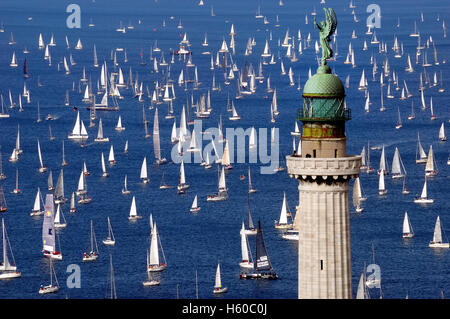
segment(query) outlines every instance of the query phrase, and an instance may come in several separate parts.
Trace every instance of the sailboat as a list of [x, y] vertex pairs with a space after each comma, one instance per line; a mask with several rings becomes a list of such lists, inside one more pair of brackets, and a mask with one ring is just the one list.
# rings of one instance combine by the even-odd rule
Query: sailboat
[[408, 216], [407, 212], [405, 212], [403, 224], [402, 233], [402, 237], [405, 238], [410, 238], [414, 237], [414, 233]]
[[[64, 215], [62, 211], [61, 204], [58, 204], [57, 209], [54, 220], [54, 227], [57, 228], [65, 228], [67, 225]], [[61, 218], [62, 216], [62, 220]]]
[[109, 284], [110, 295], [109, 299], [117, 299], [116, 288], [114, 276], [114, 270], [112, 260], [112, 256], [110, 253], [110, 271], [109, 278], [110, 286]]
[[216, 294], [226, 293], [228, 289], [227, 287], [222, 287], [221, 279], [220, 264], [221, 263], [218, 263], [216, 271], [215, 282], [213, 293]]
[[19, 194], [21, 191], [19, 187], [18, 176], [18, 168], [16, 168], [16, 184], [15, 188], [14, 188], [12, 193], [17, 194]]
[[439, 131], [439, 138], [441, 141], [445, 141], [447, 140], [446, 136], [445, 131], [444, 123], [442, 123], [440, 128]]
[[167, 159], [162, 157], [161, 154], [160, 140], [159, 125], [158, 112], [158, 108], [156, 108], [155, 111], [154, 119], [153, 134], [153, 138], [154, 152], [157, 164], [160, 165], [167, 163]]
[[242, 119], [241, 118], [238, 114], [235, 108], [234, 103], [232, 106], [232, 116], [228, 118], [230, 119], [228, 120], [234, 120], [232, 121], [238, 120]]
[[190, 209], [190, 212], [195, 213], [199, 211], [200, 211], [201, 207], [198, 206], [198, 199], [197, 195], [196, 195], [193, 201], [192, 205]]
[[69, 139], [73, 139], [77, 140], [79, 139], [83, 140], [88, 138], [88, 134], [86, 129], [82, 120], [80, 120], [80, 114], [78, 110], [76, 121], [74, 127], [72, 131], [68, 136]]
[[42, 202], [42, 206], [44, 206], [43, 203], [42, 195], [41, 194], [39, 186], [38, 189], [35, 199], [33, 208], [30, 214], [30, 216], [39, 216], [44, 214], [44, 210], [42, 210], [41, 204]]
[[140, 175], [141, 181], [145, 184], [150, 182], [150, 179], [148, 178], [147, 169], [147, 163], [146, 158], [145, 156], [141, 167]]
[[75, 194], [73, 191], [72, 194], [70, 204], [70, 212], [72, 213], [76, 212], [75, 201]]
[[[222, 169], [218, 180], [218, 193], [212, 194], [207, 196], [207, 201], [222, 201], [228, 199], [228, 190], [226, 186], [225, 175], [224, 167], [222, 165]], [[219, 174], [219, 170], [218, 168], [218, 172]]]
[[94, 229], [93, 222], [91, 219], [90, 228], [90, 250], [89, 252], [85, 252], [84, 251], [82, 260], [85, 261], [93, 261], [98, 259], [99, 255], [98, 251], [98, 247], [96, 239]]
[[240, 274], [240, 279], [278, 279], [278, 274], [274, 271], [268, 255], [264, 240], [263, 233], [260, 220], [258, 220], [258, 229], [256, 237], [256, 263], [255, 272], [244, 272]]
[[423, 148], [421, 144], [420, 139], [419, 132], [418, 134], [418, 139], [416, 151], [416, 164], [420, 164], [427, 163], [427, 161], [428, 157]]
[[244, 222], [242, 222], [242, 227], [240, 232], [241, 240], [241, 254], [242, 256], [241, 261], [239, 264], [240, 267], [253, 269], [254, 265], [251, 254], [249, 244], [247, 237], [247, 233], [244, 224]]
[[109, 215], [107, 218], [108, 224], [108, 235], [106, 239], [102, 240], [103, 244], [112, 246], [115, 245], [115, 239], [112, 228], [110, 221]]
[[127, 185], [127, 175], [125, 175], [124, 180], [124, 188], [122, 190], [122, 194], [127, 195], [125, 194], [130, 194], [131, 192], [132, 191], [128, 190]]
[[179, 183], [177, 186], [177, 190], [178, 194], [184, 194], [187, 188], [191, 185], [187, 184], [186, 185], [186, 180], [184, 166], [184, 161], [182, 160], [180, 167], [180, 172]]
[[361, 196], [362, 198], [361, 190], [360, 181], [359, 177], [356, 177], [353, 187], [353, 195], [352, 193], [353, 204], [355, 208], [355, 211], [358, 213], [362, 212], [364, 210], [361, 206]]
[[54, 194], [55, 204], [64, 203], [68, 200], [64, 197], [64, 184], [63, 169], [61, 169], [60, 174], [59, 174]]
[[131, 221], [136, 221], [134, 220], [140, 219], [143, 217], [139, 215], [137, 215], [136, 203], [135, 200], [135, 196], [133, 196], [131, 205], [128, 219]]
[[226, 140], [225, 145], [222, 156], [221, 163], [227, 170], [232, 169], [233, 167], [231, 163], [229, 148], [228, 140]]
[[[42, 287], [42, 284], [39, 290], [39, 294], [45, 294], [57, 292], [59, 289], [59, 284], [57, 279], [55, 269], [54, 271], [53, 262], [51, 258], [49, 261], [50, 284]], [[56, 284], [53, 283], [53, 277], [54, 277]]]
[[[157, 230], [156, 223], [153, 223], [151, 231], [151, 239], [150, 250], [149, 263], [147, 269], [148, 272], [159, 272], [165, 270], [167, 266], [159, 235]], [[160, 256], [159, 249], [161, 249], [161, 254], [162, 260], [160, 260]]]
[[125, 127], [122, 126], [122, 120], [120, 114], [118, 120], [118, 121], [116, 125], [115, 130], [120, 132], [126, 129], [125, 128]]
[[246, 235], [255, 235], [257, 234], [257, 230], [255, 226], [254, 225], [251, 213], [250, 206], [250, 198], [251, 197], [247, 196], [247, 201], [248, 211], [247, 216], [248, 214], [248, 227], [246, 230], [244, 227], [243, 231], [244, 231]]
[[386, 176], [388, 174], [388, 170], [385, 154], [385, 148], [383, 143], [380, 159], [378, 174], [380, 175], [382, 171], [383, 171]]
[[284, 191], [282, 207], [279, 219], [278, 221], [275, 221], [275, 228], [278, 229], [291, 229], [293, 226], [293, 222], [289, 223], [288, 221], [288, 217], [292, 218], [291, 212], [288, 210], [286, 196], [285, 192]]
[[[2, 259], [2, 263], [0, 263], [0, 280], [17, 278], [21, 276], [21, 272], [18, 271], [17, 268], [12, 250], [7, 233], [4, 221], [2, 217], [2, 254], [3, 258]], [[12, 257], [12, 264], [9, 262], [7, 244], [8, 244], [11, 257]]]
[[398, 113], [397, 122], [395, 127], [396, 129], [400, 129], [402, 127], [402, 123], [400, 113], [399, 107], [398, 109]]
[[442, 242], [442, 231], [441, 227], [440, 218], [438, 215], [437, 218], [436, 222], [433, 236], [433, 240], [429, 243], [429, 247], [434, 248], [450, 248], [450, 244], [447, 242]]
[[438, 174], [436, 167], [436, 163], [434, 157], [434, 153], [432, 147], [432, 145], [430, 145], [426, 164], [425, 169], [425, 176], [432, 177]]
[[109, 138], [108, 137], [104, 137], [103, 134], [102, 120], [100, 117], [99, 122], [97, 138], [94, 139], [95, 142], [109, 142]]
[[106, 168], [104, 156], [103, 151], [101, 154], [101, 159], [102, 173], [102, 177], [108, 177], [109, 175], [109, 174], [106, 170]]
[[62, 253], [56, 250], [55, 232], [54, 231], [55, 227], [54, 224], [54, 215], [55, 211], [54, 206], [54, 201], [53, 194], [47, 194], [45, 204], [45, 212], [43, 221], [42, 234], [43, 249], [42, 250], [44, 256], [53, 259], [62, 260]]
[[[152, 278], [152, 273], [148, 271], [147, 272], [147, 277], [149, 278], [145, 281], [143, 283], [144, 286], [153, 286], [160, 285], [160, 281]], [[147, 270], [149, 267], [150, 259], [149, 252], [147, 249]]]
[[425, 179], [423, 188], [420, 197], [416, 197], [414, 200], [414, 203], [424, 204], [433, 203], [434, 201], [434, 199], [430, 198], [428, 198], [427, 189], [427, 180]]
[[406, 171], [402, 161], [397, 147], [396, 147], [392, 163], [391, 174], [392, 172], [392, 178], [395, 179], [404, 178], [406, 174]]
[[43, 173], [47, 171], [47, 167], [44, 166], [42, 157], [40, 145], [39, 140], [38, 138], [38, 154], [40, 163], [39, 172], [42, 173]]
[[253, 186], [251, 181], [250, 166], [248, 169], [248, 178], [249, 188], [248, 193], [255, 193], [257, 191]]
[[108, 156], [108, 161], [110, 165], [115, 165], [116, 163], [114, 153], [114, 149], [112, 144], [110, 147], [109, 158]]
[[7, 205], [2, 186], [0, 184], [0, 213], [3, 212], [5, 212], [7, 209]]
[[387, 191], [385, 187], [384, 170], [382, 169], [380, 174], [379, 177], [379, 192], [378, 192], [380, 196], [387, 194]]

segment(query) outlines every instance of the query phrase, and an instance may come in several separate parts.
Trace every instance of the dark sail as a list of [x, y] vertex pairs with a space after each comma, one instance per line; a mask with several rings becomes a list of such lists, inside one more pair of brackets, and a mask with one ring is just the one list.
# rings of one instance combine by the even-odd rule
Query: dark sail
[[248, 225], [249, 229], [254, 229], [254, 226], [250, 210], [250, 203], [249, 194], [248, 196]]
[[263, 233], [260, 222], [258, 219], [258, 225], [256, 237], [256, 270], [261, 271], [268, 271], [272, 270], [272, 266], [269, 257], [267, 253], [266, 247], [264, 242]]
[[24, 77], [27, 78], [29, 77], [29, 75], [27, 71], [27, 62], [25, 58], [23, 68]]

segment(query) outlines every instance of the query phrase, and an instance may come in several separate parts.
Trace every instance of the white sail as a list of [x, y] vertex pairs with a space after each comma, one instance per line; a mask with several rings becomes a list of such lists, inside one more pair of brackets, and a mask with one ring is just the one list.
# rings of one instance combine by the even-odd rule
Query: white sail
[[219, 180], [219, 190], [224, 190], [228, 189], [226, 188], [226, 184], [224, 168], [222, 165], [222, 169]]
[[147, 171], [147, 163], [146, 158], [145, 156], [141, 167], [140, 176], [141, 179], [146, 179], [148, 178]]
[[159, 255], [158, 234], [157, 230], [156, 223], [153, 223], [153, 225], [151, 233], [150, 255], [150, 260], [149, 265], [155, 265], [159, 266], [160, 262]]
[[278, 223], [279, 224], [283, 225], [288, 223], [287, 218], [287, 206], [286, 195], [284, 191], [284, 193], [282, 207], [279, 220]]
[[222, 288], [221, 278], [220, 267], [220, 263], [218, 263], [216, 271], [215, 282], [214, 288]]
[[136, 207], [135, 196], [133, 196], [132, 201], [132, 203], [130, 208], [129, 217], [132, 218], [137, 216], [137, 211]]
[[181, 185], [186, 184], [186, 180], [184, 166], [184, 161], [182, 160], [180, 167], [180, 183]]
[[441, 227], [440, 218], [438, 215], [436, 222], [433, 237], [433, 242], [436, 243], [442, 243], [442, 232]]
[[222, 165], [227, 166], [231, 164], [230, 156], [229, 151], [228, 141], [226, 141], [225, 147], [222, 156], [222, 162], [221, 160]]
[[405, 212], [403, 224], [402, 231], [403, 234], [411, 234], [412, 232], [412, 228], [410, 224], [409, 218], [407, 212]]

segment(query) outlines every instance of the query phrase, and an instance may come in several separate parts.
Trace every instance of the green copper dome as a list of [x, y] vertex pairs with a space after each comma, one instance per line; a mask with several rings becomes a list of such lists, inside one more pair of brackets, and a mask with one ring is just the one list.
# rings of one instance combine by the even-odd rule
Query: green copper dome
[[341, 80], [336, 75], [332, 74], [330, 69], [327, 65], [318, 67], [317, 73], [312, 76], [306, 83], [304, 87], [303, 93], [303, 97], [328, 98], [343, 98], [345, 95], [345, 90]]

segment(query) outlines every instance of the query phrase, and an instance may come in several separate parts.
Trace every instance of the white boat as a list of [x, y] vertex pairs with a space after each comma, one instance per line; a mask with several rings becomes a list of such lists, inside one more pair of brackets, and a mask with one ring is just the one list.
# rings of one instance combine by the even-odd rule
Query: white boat
[[16, 67], [18, 66], [17, 61], [16, 55], [15, 52], [13, 52], [10, 64], [10, 67]]
[[103, 134], [102, 120], [100, 117], [99, 122], [97, 138], [94, 139], [95, 142], [109, 142], [109, 138], [108, 137], [104, 137]]
[[[157, 230], [156, 223], [153, 223], [151, 231], [151, 239], [149, 259], [147, 270], [149, 272], [159, 272], [165, 270], [167, 266], [167, 264], [164, 253], [162, 247], [159, 235]], [[160, 255], [160, 251], [161, 249], [161, 257]]]
[[193, 201], [192, 205], [190, 209], [190, 212], [195, 213], [199, 211], [200, 211], [201, 207], [198, 206], [198, 196], [196, 195]]
[[442, 123], [440, 128], [439, 131], [439, 138], [441, 141], [445, 141], [447, 140], [445, 132], [445, 128], [444, 123]]
[[418, 134], [417, 146], [416, 151], [416, 163], [419, 164], [427, 163], [428, 156], [427, 155], [424, 150], [421, 144], [420, 139], [419, 132]]
[[74, 127], [72, 131], [68, 136], [69, 139], [82, 140], [84, 140], [88, 138], [88, 134], [84, 124], [82, 120], [80, 120], [80, 114], [78, 110], [76, 121]]
[[404, 178], [405, 174], [406, 176], [406, 171], [402, 161], [397, 147], [396, 147], [392, 163], [391, 171], [392, 177], [393, 179]]
[[114, 154], [114, 149], [112, 144], [110, 147], [110, 148], [109, 154], [108, 161], [110, 165], [115, 165], [116, 163], [116, 162]]
[[218, 263], [216, 273], [215, 279], [215, 283], [213, 293], [216, 294], [226, 293], [228, 289], [227, 287], [223, 287], [222, 284], [221, 280], [220, 263]]
[[425, 170], [425, 176], [432, 177], [438, 174], [436, 167], [436, 163], [434, 158], [434, 154], [433, 149], [431, 144], [430, 146], [426, 163]]
[[[160, 281], [152, 278], [152, 272], [147, 271], [147, 280], [143, 282], [143, 286], [155, 286], [160, 285]], [[147, 270], [149, 266], [149, 252], [147, 249]]]
[[378, 192], [380, 196], [387, 194], [387, 189], [385, 187], [384, 170], [382, 169], [379, 176], [379, 188], [378, 186], [379, 192]]
[[184, 194], [187, 188], [191, 187], [190, 186], [189, 184], [186, 184], [186, 180], [184, 166], [184, 162], [182, 159], [180, 166], [179, 184], [177, 186], [177, 190], [178, 194]]
[[88, 252], [84, 252], [83, 255], [82, 261], [93, 261], [97, 260], [99, 256], [98, 247], [96, 239], [93, 225], [93, 221], [91, 219], [90, 228], [90, 251]]
[[54, 201], [53, 194], [47, 194], [45, 204], [45, 211], [43, 220], [42, 235], [43, 248], [42, 251], [44, 256], [53, 259], [62, 260], [62, 253], [56, 250], [56, 235], [54, 229], [55, 229], [54, 222], [54, 215], [55, 211], [54, 206]]
[[155, 111], [154, 119], [153, 134], [153, 139], [154, 153], [156, 160], [156, 164], [161, 165], [167, 163], [167, 159], [162, 157], [161, 155], [160, 138], [159, 122], [158, 115], [158, 108], [156, 108]]
[[382, 171], [383, 171], [385, 175], [388, 175], [388, 167], [385, 154], [385, 148], [383, 143], [382, 150], [380, 158], [378, 174], [380, 175]]
[[115, 245], [115, 239], [112, 228], [110, 221], [109, 215], [107, 218], [108, 224], [108, 235], [106, 239], [102, 240], [103, 244], [112, 246]]
[[1, 101], [1, 106], [0, 119], [3, 118], [9, 118], [10, 116], [7, 112], [5, 108], [4, 107], [4, 102], [3, 95], [0, 95]]
[[248, 169], [248, 182], [249, 188], [248, 193], [254, 193], [258, 190], [254, 188], [252, 184], [251, 178], [250, 167]]
[[106, 169], [105, 161], [103, 151], [101, 154], [101, 159], [102, 173], [102, 177], [108, 177], [109, 175]]
[[75, 47], [76, 50], [81, 50], [83, 48], [80, 38], [79, 38]]
[[115, 126], [115, 130], [120, 132], [126, 129], [125, 128], [125, 127], [122, 126], [122, 120], [120, 114], [118, 120], [116, 127]]
[[109, 284], [109, 288], [110, 294], [109, 298], [112, 299], [117, 299], [116, 288], [114, 276], [114, 270], [112, 260], [112, 256], [110, 253], [110, 269]]
[[242, 119], [241, 118], [238, 114], [234, 106], [234, 103], [232, 106], [232, 116], [228, 118], [230, 119], [228, 120], [234, 120], [232, 121], [238, 120]]
[[425, 177], [424, 185], [420, 197], [416, 197], [414, 200], [414, 203], [425, 204], [433, 203], [434, 201], [434, 199], [430, 198], [428, 198], [427, 189], [427, 181]]
[[125, 175], [124, 180], [124, 188], [122, 190], [122, 194], [127, 195], [125, 194], [130, 194], [131, 192], [132, 191], [128, 190], [127, 185], [127, 175]]
[[[4, 223], [4, 219], [2, 217], [2, 254], [3, 258], [2, 259], [2, 263], [0, 263], [0, 280], [10, 279], [17, 278], [21, 277], [21, 272], [18, 271], [14, 258], [9, 240], [7, 236], [6, 228]], [[12, 263], [10, 263], [8, 256], [8, 251], [7, 244], [9, 247], [10, 254], [12, 258]]]
[[146, 158], [145, 156], [141, 167], [140, 176], [142, 182], [145, 183], [149, 183], [150, 180], [149, 179], [147, 173], [147, 163]]
[[143, 218], [141, 217], [143, 216], [138, 215], [137, 212], [135, 198], [135, 196], [133, 196], [131, 205], [128, 219], [131, 221], [132, 221]]
[[436, 222], [433, 236], [433, 240], [429, 243], [429, 247], [436, 248], [450, 248], [450, 244], [447, 242], [443, 242], [442, 236], [442, 232], [440, 220], [440, 218], [438, 215]]
[[402, 237], [405, 238], [410, 238], [414, 237], [414, 233], [408, 216], [407, 212], [405, 212], [403, 224], [402, 233]]
[[61, 169], [57, 182], [54, 195], [55, 200], [55, 204], [64, 203], [68, 200], [64, 197], [64, 187], [63, 170]]
[[[228, 140], [226, 140], [225, 145], [222, 156], [221, 161], [222, 166], [224, 167], [228, 170], [233, 168], [232, 163], [231, 165], [231, 160], [230, 156]], [[217, 152], [216, 153], [217, 155]]]
[[[53, 262], [51, 258], [49, 261], [49, 265], [50, 283], [51, 284], [43, 286], [42, 284], [39, 290], [39, 294], [43, 294], [54, 293], [58, 291], [59, 289], [59, 284], [57, 279], [55, 269], [54, 271]], [[54, 276], [55, 283], [53, 282], [53, 278]]]
[[38, 154], [40, 163], [39, 172], [42, 173], [43, 173], [47, 171], [47, 167], [45, 166], [44, 166], [41, 152], [40, 143], [38, 138]]
[[[44, 205], [42, 197], [39, 186], [37, 192], [35, 199], [33, 208], [30, 214], [30, 216], [39, 216], [44, 214], [44, 210], [42, 209]], [[42, 207], [41, 205], [42, 203]]]
[[[278, 221], [275, 221], [275, 228], [278, 229], [291, 229], [293, 226], [292, 220], [292, 216], [290, 211], [288, 208], [285, 192], [284, 191], [282, 207], [279, 219]], [[291, 221], [292, 222], [288, 222], [288, 217], [290, 217]]]
[[21, 191], [19, 187], [18, 169], [17, 167], [16, 170], [16, 181], [15, 188], [14, 188], [12, 193], [17, 194], [21, 193]]
[[70, 204], [70, 212], [72, 213], [76, 212], [75, 201], [75, 194], [76, 193], [72, 192]]
[[356, 178], [353, 187], [352, 200], [353, 198], [353, 204], [355, 208], [355, 211], [358, 213], [362, 212], [364, 210], [361, 206], [361, 202], [362, 194], [359, 176], [357, 177]]
[[240, 232], [241, 240], [241, 261], [239, 264], [240, 267], [245, 268], [252, 269], [254, 268], [254, 264], [251, 255], [249, 243], [247, 237], [246, 230], [244, 224], [244, 222], [242, 222], [242, 227]]
[[62, 211], [61, 204], [58, 204], [57, 209], [54, 220], [54, 227], [57, 228], [65, 228], [67, 225], [64, 215]]
[[223, 165], [221, 171], [220, 176], [218, 179], [218, 192], [207, 196], [207, 201], [220, 201], [227, 200], [228, 198], [228, 190], [226, 186], [225, 173]]

